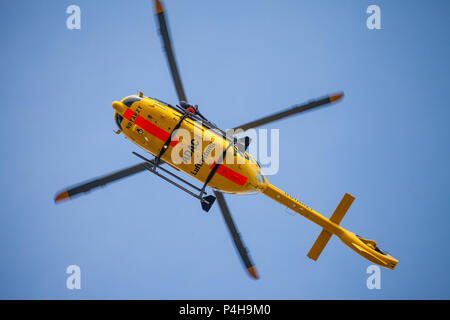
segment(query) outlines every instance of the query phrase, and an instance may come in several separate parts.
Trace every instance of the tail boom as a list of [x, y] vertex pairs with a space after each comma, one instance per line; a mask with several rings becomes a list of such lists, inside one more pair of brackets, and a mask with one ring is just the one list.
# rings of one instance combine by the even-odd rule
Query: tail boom
[[263, 193], [272, 199], [299, 214], [323, 228], [321, 233], [308, 254], [311, 259], [316, 261], [333, 233], [345, 244], [360, 255], [373, 263], [390, 269], [394, 269], [399, 261], [377, 247], [375, 241], [365, 239], [341, 227], [339, 224], [345, 214], [355, 198], [346, 193], [333, 214], [329, 219], [301, 203], [273, 185], [269, 184], [263, 192]]

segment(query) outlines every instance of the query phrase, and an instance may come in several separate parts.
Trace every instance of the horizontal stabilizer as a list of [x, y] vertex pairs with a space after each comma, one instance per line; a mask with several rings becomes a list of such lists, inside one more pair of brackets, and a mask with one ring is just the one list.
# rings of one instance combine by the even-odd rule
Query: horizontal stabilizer
[[[349, 194], [346, 193], [336, 208], [329, 220], [336, 224], [340, 224], [344, 216], [350, 207], [355, 198]], [[332, 235], [328, 230], [323, 229], [307, 255], [310, 259], [317, 260], [323, 250], [328, 242]]]

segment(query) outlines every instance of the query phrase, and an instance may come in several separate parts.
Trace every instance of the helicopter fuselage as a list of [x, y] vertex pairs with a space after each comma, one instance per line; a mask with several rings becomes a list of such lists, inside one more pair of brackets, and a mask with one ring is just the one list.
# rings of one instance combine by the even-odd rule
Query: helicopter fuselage
[[[203, 183], [207, 180], [217, 162], [222, 162], [208, 183], [208, 187], [227, 193], [240, 194], [263, 192], [267, 185], [267, 180], [261, 172], [261, 168], [255, 159], [248, 153], [239, 149], [232, 140], [225, 137], [218, 131], [188, 117], [183, 117], [183, 114], [174, 108], [157, 100], [147, 97], [129, 96], [119, 101], [112, 102], [115, 110], [114, 118], [122, 133], [134, 143], [156, 157], [162, 153], [163, 148], [167, 145], [167, 150], [164, 150], [160, 160], [168, 164], [172, 167], [187, 174], [193, 178]], [[170, 136], [172, 141], [167, 143]]]

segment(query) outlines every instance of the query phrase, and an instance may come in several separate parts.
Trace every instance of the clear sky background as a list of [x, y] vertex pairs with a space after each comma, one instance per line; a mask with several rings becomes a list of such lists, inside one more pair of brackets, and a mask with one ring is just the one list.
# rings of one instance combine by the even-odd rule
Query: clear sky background
[[[163, 52], [151, 0], [127, 1], [0, 1], [0, 75], [2, 151], [0, 161], [0, 298], [118, 299], [450, 299], [450, 261], [449, 240], [450, 210], [449, 189], [450, 86], [449, 1], [365, 1], [357, 0], [297, 1], [165, 1], [177, 58], [189, 101], [198, 104], [205, 115], [224, 129], [308, 100], [344, 89], [345, 97], [339, 104], [272, 124], [268, 128], [280, 128], [280, 171], [268, 180], [328, 217], [346, 191], [357, 197], [341, 225], [376, 242], [400, 261], [395, 271], [381, 269], [381, 290], [366, 289], [367, 268], [370, 264], [333, 237], [316, 263], [305, 256], [321, 229], [298, 215], [289, 215], [281, 206], [262, 195], [226, 197], [244, 240], [256, 264], [261, 280], [253, 281], [243, 269], [217, 206], [205, 215], [198, 202], [153, 175], [142, 173], [70, 202], [55, 206], [52, 199], [60, 188], [140, 162], [130, 152], [140, 150], [122, 136], [114, 135], [112, 102], [139, 91], [175, 104], [177, 99]], [[366, 9], [371, 3], [381, 6], [382, 31], [366, 29]], [[82, 290], [66, 290], [66, 267], [73, 264], [81, 266]], [[82, 14], [81, 30], [66, 29], [66, 8], [72, 4], [80, 5]]]

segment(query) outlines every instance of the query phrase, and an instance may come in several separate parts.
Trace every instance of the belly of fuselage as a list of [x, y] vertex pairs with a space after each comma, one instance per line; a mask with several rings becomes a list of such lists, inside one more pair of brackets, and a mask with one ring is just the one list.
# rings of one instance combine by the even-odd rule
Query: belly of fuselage
[[[180, 124], [179, 128], [172, 137], [172, 141], [160, 159], [173, 167], [189, 175], [203, 184], [211, 173], [218, 159], [222, 158], [223, 152], [227, 150], [222, 163], [212, 177], [207, 186], [228, 193], [236, 193], [243, 194], [247, 193], [260, 192], [264, 189], [267, 182], [255, 160], [248, 153], [239, 152], [234, 145], [230, 146], [228, 141], [222, 135], [211, 130], [200, 123], [186, 117]], [[158, 156], [174, 129], [181, 120], [182, 114], [161, 102], [148, 98], [141, 98], [134, 96], [123, 99], [120, 106], [115, 108], [122, 118], [120, 125], [125, 136], [154, 156]]]

